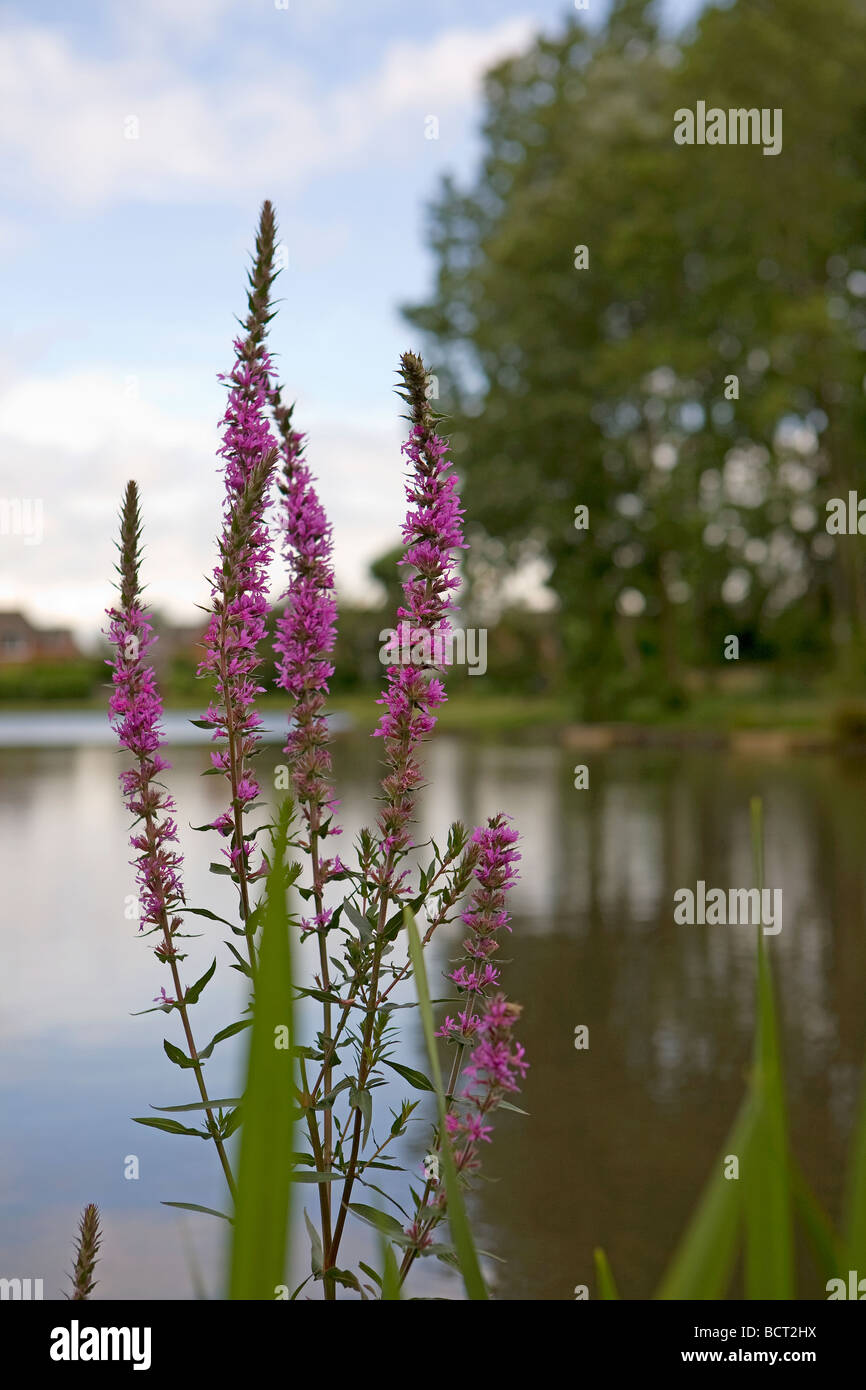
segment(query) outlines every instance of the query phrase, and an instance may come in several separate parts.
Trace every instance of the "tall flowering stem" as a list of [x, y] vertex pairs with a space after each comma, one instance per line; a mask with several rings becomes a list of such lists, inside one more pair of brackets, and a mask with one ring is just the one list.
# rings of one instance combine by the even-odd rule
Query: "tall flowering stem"
[[[336, 806], [330, 780], [331, 767], [328, 727], [324, 712], [333, 666], [329, 658], [337, 636], [331, 528], [320, 504], [311, 473], [303, 458], [304, 436], [292, 427], [292, 408], [283, 406], [279, 385], [272, 385], [271, 402], [280, 437], [279, 517], [283, 552], [289, 579], [284, 610], [278, 619], [274, 646], [278, 657], [276, 682], [289, 695], [291, 723], [285, 747], [294, 795], [305, 822], [315, 910], [313, 920], [301, 924], [318, 938], [320, 972], [317, 983], [327, 997], [323, 1003], [323, 1035], [326, 1051], [322, 1077], [326, 1095], [332, 1087], [332, 1009], [327, 937], [331, 913], [324, 908], [324, 885], [343, 868], [338, 857], [324, 859], [321, 847], [327, 836], [340, 833], [332, 821]], [[323, 1172], [330, 1172], [333, 1146], [333, 1115], [330, 1106], [324, 1110], [321, 1145], [314, 1109], [307, 1110], [313, 1145]], [[323, 1247], [329, 1249], [331, 1238], [330, 1185], [325, 1182], [319, 1184]], [[326, 1283], [326, 1298], [335, 1298], [335, 1283]]]
[[[407, 402], [410, 431], [402, 450], [411, 467], [405, 491], [409, 507], [402, 531], [405, 549], [401, 564], [411, 572], [403, 583], [404, 603], [398, 608], [397, 619], [408, 626], [409, 648], [430, 651], [447, 650], [448, 618], [458, 586], [455, 553], [464, 547], [461, 506], [445, 440], [438, 435], [428, 397], [428, 376], [421, 358], [412, 352], [401, 356], [402, 398]], [[443, 683], [433, 667], [412, 663], [388, 667], [386, 687], [379, 701], [385, 708], [374, 735], [383, 740], [386, 769], [381, 785], [383, 806], [377, 819], [379, 860], [375, 873], [378, 891], [378, 913], [373, 956], [366, 988], [366, 1013], [360, 1050], [358, 1090], [363, 1091], [373, 1064], [371, 1047], [379, 1004], [379, 982], [389, 902], [399, 902], [407, 875], [395, 871], [412, 843], [409, 829], [423, 775], [419, 759], [421, 743], [437, 723], [435, 711], [446, 699]], [[363, 1120], [360, 1108], [355, 1113], [351, 1152], [330, 1257], [334, 1263], [356, 1176]]]
[[261, 790], [249, 766], [261, 743], [255, 699], [265, 689], [255, 679], [263, 659], [258, 648], [266, 632], [267, 600], [267, 570], [273, 551], [265, 516], [278, 451], [267, 419], [270, 362], [261, 338], [264, 301], [251, 316], [246, 338], [235, 340], [236, 361], [228, 378], [229, 396], [222, 423], [225, 494], [222, 531], [219, 541], [220, 564], [213, 571], [211, 616], [204, 640], [205, 654], [197, 673], [215, 678], [215, 695], [206, 712], [206, 721], [222, 748], [211, 756], [215, 768], [225, 774], [231, 789], [230, 806], [212, 824], [231, 844], [224, 852], [238, 887], [241, 917], [245, 925], [250, 969], [254, 975], [256, 963], [250, 885], [267, 871], [262, 858], [256, 860], [254, 842], [245, 835], [244, 818]]
[[[228, 783], [224, 807], [208, 827], [221, 834], [223, 861], [210, 867], [231, 877], [238, 891], [238, 919], [226, 923], [247, 945], [226, 943], [238, 969], [261, 999], [256, 882], [270, 869], [250, 821], [261, 791], [252, 767], [263, 742], [258, 703], [268, 611], [267, 576], [277, 538], [287, 571], [281, 610], [275, 613], [276, 684], [288, 699], [289, 724], [284, 747], [290, 799], [275, 811], [281, 826], [295, 821], [287, 843], [307, 865], [292, 864], [289, 879], [309, 907], [300, 922], [290, 909], [284, 926], [318, 942], [318, 974], [292, 988], [299, 997], [319, 1001], [323, 1011], [296, 1057], [297, 1075], [273, 1100], [305, 1122], [304, 1152], [293, 1153], [285, 1181], [313, 1180], [321, 1219], [318, 1231], [305, 1213], [311, 1237], [311, 1275], [331, 1302], [341, 1287], [365, 1297], [374, 1287], [338, 1261], [345, 1226], [357, 1184], [394, 1199], [378, 1185], [420, 1102], [404, 1098], [381, 1131], [375, 1103], [389, 1068], [414, 1086], [425, 1084], [399, 1057], [395, 991], [413, 966], [390, 955], [403, 929], [405, 904], [426, 916], [425, 945], [465, 904], [465, 959], [447, 977], [461, 999], [439, 1034], [456, 1048], [441, 1132], [433, 1131], [436, 1147], [450, 1134], [459, 1171], [468, 1180], [491, 1133], [491, 1114], [516, 1087], [527, 1065], [512, 1033], [520, 1010], [502, 996], [496, 953], [501, 929], [509, 929], [504, 897], [516, 877], [516, 836], [503, 815], [474, 832], [454, 822], [444, 845], [431, 838], [432, 859], [413, 864], [415, 804], [423, 781], [422, 744], [434, 728], [441, 703], [464, 528], [455, 477], [427, 397], [428, 377], [420, 356], [404, 353], [399, 368], [409, 427], [403, 453], [407, 468], [402, 597], [396, 616], [399, 638], [385, 657], [387, 668], [377, 729], [384, 765], [375, 823], [362, 827], [348, 867], [332, 849], [336, 810], [327, 714], [337, 621], [332, 533], [305, 457], [305, 441], [281, 395], [266, 343], [275, 273], [276, 220], [268, 202], [262, 208], [248, 291], [248, 311], [236, 340], [220, 431], [224, 500], [200, 674], [213, 682], [213, 696], [199, 725], [212, 732], [212, 770]], [[185, 990], [180, 979], [182, 922], [190, 912], [223, 922], [209, 908], [186, 906], [174, 804], [159, 778], [168, 765], [161, 755], [161, 701], [147, 656], [154, 634], [139, 592], [139, 495], [128, 485], [121, 523], [120, 600], [108, 615], [115, 652], [110, 716], [121, 743], [134, 757], [134, 767], [121, 776], [126, 802], [136, 819], [133, 834], [143, 927], [158, 936], [157, 956], [171, 971], [172, 987], [154, 1000], [159, 1011], [180, 1013], [187, 1050], [165, 1039], [165, 1051], [176, 1065], [194, 1070], [202, 1104], [166, 1108], [205, 1111], [207, 1127], [153, 1115], [138, 1121], [176, 1133], [214, 1139], [232, 1195], [236, 1190], [223, 1145], [255, 1109], [242, 1100], [211, 1102], [203, 1082], [203, 1066], [217, 1044], [237, 1036], [252, 1020], [237, 1018], [197, 1051], [188, 1015], [218, 964]], [[432, 1229], [446, 1212], [438, 1184], [431, 1180], [404, 1217], [410, 1229], [394, 1241], [405, 1256], [402, 1274], [432, 1245]], [[89, 1290], [94, 1242], [89, 1226], [78, 1283]], [[330, 900], [338, 881], [347, 896]]]
[[[498, 933], [510, 929], [505, 895], [518, 879], [516, 865], [521, 857], [516, 847], [518, 835], [501, 813], [474, 831], [472, 839], [479, 852], [475, 870], [476, 886], [462, 920], [469, 931], [464, 943], [465, 961], [446, 976], [465, 997], [465, 1005], [456, 1020], [448, 1016], [437, 1035], [456, 1045], [446, 1096], [446, 1127], [453, 1146], [456, 1171], [470, 1175], [479, 1168], [479, 1144], [490, 1141], [492, 1126], [487, 1122], [503, 1099], [519, 1089], [518, 1080], [527, 1070], [523, 1046], [513, 1041], [512, 1030], [521, 1012], [521, 1006], [509, 1003], [499, 988], [499, 970], [491, 961], [499, 946]], [[431, 1174], [416, 1209], [414, 1220], [406, 1232], [412, 1241], [401, 1266], [401, 1279], [405, 1279], [415, 1258], [432, 1242], [432, 1229], [445, 1215], [445, 1192]], [[459, 1097], [455, 1092], [469, 1042], [474, 1046], [463, 1073], [467, 1083]], [[439, 1149], [442, 1137], [437, 1137], [433, 1152]]]
[[134, 767], [119, 774], [125, 801], [141, 829], [130, 837], [130, 846], [138, 852], [135, 862], [141, 912], [139, 929], [162, 933], [154, 954], [170, 968], [174, 994], [168, 997], [163, 989], [158, 1001], [166, 1010], [179, 1012], [207, 1122], [230, 1190], [234, 1192], [233, 1176], [210, 1104], [193, 1035], [179, 969], [180, 956], [175, 941], [183, 921], [179, 911], [185, 902], [182, 880], [182, 857], [174, 847], [178, 840], [174, 802], [157, 777], [171, 765], [160, 754], [162, 705], [153, 668], [145, 660], [155, 638], [142, 598], [139, 575], [141, 524], [137, 484], [128, 482], [121, 511], [119, 606], [108, 609], [108, 636], [116, 651], [111, 665], [113, 690], [109, 700], [109, 717], [121, 747], [133, 755]]

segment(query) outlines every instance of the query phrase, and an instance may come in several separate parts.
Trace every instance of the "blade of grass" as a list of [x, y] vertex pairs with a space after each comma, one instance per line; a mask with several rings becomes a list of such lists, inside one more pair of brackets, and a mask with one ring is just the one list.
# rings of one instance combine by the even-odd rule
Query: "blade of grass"
[[594, 1249], [594, 1261], [597, 1281], [601, 1298], [605, 1300], [616, 1300], [620, 1297], [606, 1253], [601, 1247]]
[[444, 1089], [435, 1038], [434, 1022], [421, 941], [412, 911], [408, 907], [404, 909], [404, 920], [408, 935], [409, 953], [413, 971], [430, 1066], [430, 1072], [436, 1092], [439, 1119], [440, 1141], [440, 1157], [446, 1190], [448, 1218], [453, 1242], [467, 1294], [471, 1300], [484, 1300], [489, 1298], [468, 1221], [445, 1122], [446, 1109]]
[[[789, 1152], [778, 1026], [771, 970], [764, 938], [762, 918], [760, 911], [757, 932], [758, 985], [757, 990], [757, 1024], [752, 1086], [758, 1113], [747, 1153], [741, 1154], [745, 1226], [745, 1288], [746, 1298], [788, 1300], [794, 1297], [795, 1274]], [[754, 874], [761, 901], [764, 879], [762, 806], [760, 798], [752, 798], [750, 806]]]
[[842, 1242], [827, 1214], [815, 1196], [799, 1165], [792, 1155], [790, 1164], [791, 1170], [791, 1188], [795, 1211], [804, 1230], [821, 1277], [825, 1280], [843, 1276], [848, 1267]]
[[731, 1154], [745, 1155], [749, 1149], [755, 1122], [755, 1107], [751, 1097], [746, 1097], [716, 1163], [716, 1171], [704, 1187], [698, 1206], [676, 1251], [656, 1295], [659, 1300], [716, 1300], [722, 1298], [729, 1284], [737, 1251], [740, 1228], [741, 1200], [738, 1181], [724, 1178], [725, 1159]]
[[234, 1300], [274, 1299], [276, 1287], [283, 1282], [291, 1212], [293, 1053], [294, 1040], [291, 959], [286, 898], [288, 880], [285, 865], [286, 844], [290, 808], [284, 803], [274, 835], [273, 858], [267, 881], [248, 1060], [238, 1174], [236, 1212], [230, 1256], [229, 1297]]

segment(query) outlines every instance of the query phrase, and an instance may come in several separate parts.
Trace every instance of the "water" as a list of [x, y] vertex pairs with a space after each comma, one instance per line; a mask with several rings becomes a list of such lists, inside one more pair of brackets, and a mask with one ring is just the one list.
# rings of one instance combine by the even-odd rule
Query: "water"
[[[650, 1297], [717, 1156], [743, 1092], [753, 1035], [754, 933], [746, 926], [675, 926], [672, 895], [683, 886], [750, 886], [749, 796], [764, 797], [767, 886], [783, 889], [783, 930], [766, 939], [777, 971], [791, 1124], [796, 1152], [818, 1195], [838, 1213], [860, 1067], [866, 1053], [862, 982], [866, 975], [866, 884], [860, 830], [865, 789], [862, 763], [819, 758], [761, 763], [722, 755], [627, 750], [577, 755], [556, 746], [437, 738], [430, 746], [418, 835], [437, 835], [456, 817], [474, 825], [500, 809], [512, 812], [523, 843], [522, 877], [513, 894], [513, 934], [505, 946], [504, 988], [526, 1009], [519, 1028], [531, 1065], [520, 1103], [531, 1117], [501, 1113], [472, 1208], [480, 1246], [506, 1262], [488, 1266], [500, 1297], [565, 1300], [592, 1278], [592, 1247], [606, 1247], [625, 1298]], [[221, 1223], [160, 1206], [164, 1200], [223, 1203], [218, 1164], [205, 1143], [146, 1130], [130, 1118], [192, 1098], [188, 1078], [166, 1061], [160, 1043], [177, 1021], [156, 1013], [137, 1018], [167, 979], [128, 917], [134, 887], [116, 778], [121, 759], [108, 747], [58, 737], [55, 746], [0, 748], [0, 837], [3, 883], [0, 1049], [0, 1275], [44, 1278], [46, 1297], [60, 1296], [80, 1207], [95, 1200], [103, 1210], [105, 1241], [97, 1296], [192, 1298], [198, 1281], [212, 1294], [220, 1290]], [[344, 858], [356, 829], [371, 820], [380, 746], [352, 733], [336, 740]], [[183, 824], [202, 824], [223, 809], [222, 780], [202, 777], [205, 748], [176, 749], [171, 780]], [[231, 916], [231, 885], [207, 872], [216, 838], [184, 831], [189, 901]], [[243, 1011], [242, 978], [223, 968], [192, 1014], [203, 1039]], [[226, 955], [217, 924], [192, 919], [205, 936], [190, 943], [189, 980]], [[227, 1043], [210, 1062], [212, 1094], [237, 1095], [239, 1052]], [[460, 1294], [444, 1267], [428, 1259], [413, 1292]], [[435, 944], [428, 968], [435, 987], [460, 943], [453, 925]], [[401, 1012], [408, 1029], [401, 1060], [424, 1066], [415, 1013]], [[820, 1278], [804, 1259], [802, 1292], [823, 1297]], [[426, 1126], [416, 1126], [409, 1155], [417, 1165], [426, 1149]], [[573, 764], [590, 764], [590, 790], [573, 788]], [[294, 1262], [299, 1280], [309, 1270], [301, 1237]], [[377, 1257], [363, 1237], [345, 1256]], [[578, 1025], [589, 1027], [589, 1049], [573, 1046]], [[124, 1178], [130, 1155], [138, 1156], [139, 1179]], [[272, 747], [261, 756], [263, 773], [281, 757]]]

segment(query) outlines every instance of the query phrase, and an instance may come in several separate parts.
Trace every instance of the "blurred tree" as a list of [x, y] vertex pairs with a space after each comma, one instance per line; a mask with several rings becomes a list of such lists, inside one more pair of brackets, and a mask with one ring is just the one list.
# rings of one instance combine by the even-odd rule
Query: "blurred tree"
[[[858, 539], [826, 534], [824, 503], [866, 482], [861, 454], [864, 420], [862, 349], [866, 344], [866, 250], [863, 225], [865, 102], [858, 78], [866, 52], [866, 6], [854, 0], [746, 0], [705, 12], [694, 30], [675, 41], [659, 32], [649, 0], [619, 0], [602, 30], [591, 34], [576, 19], [489, 74], [486, 84], [485, 157], [475, 188], [462, 191], [447, 179], [432, 210], [430, 240], [439, 265], [432, 302], [405, 311], [431, 341], [430, 366], [440, 376], [471, 525], [481, 530], [467, 564], [506, 571], [542, 557], [557, 600], [569, 669], [588, 716], [615, 712], [634, 690], [652, 691], [662, 703], [679, 702], [684, 667], [722, 663], [724, 635], [738, 633], [743, 653], [779, 661], [828, 661], [834, 646], [856, 649], [866, 633], [866, 599]], [[783, 110], [783, 151], [765, 156], [760, 145], [676, 145], [674, 111], [707, 107]], [[588, 528], [575, 528], [577, 506], [588, 507]]]

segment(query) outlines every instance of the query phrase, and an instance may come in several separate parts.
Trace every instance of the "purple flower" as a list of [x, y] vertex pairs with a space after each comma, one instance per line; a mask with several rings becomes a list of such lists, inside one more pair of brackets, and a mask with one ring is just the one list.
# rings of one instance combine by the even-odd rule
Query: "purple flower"
[[[498, 947], [496, 932], [509, 925], [504, 896], [517, 880], [516, 865], [521, 856], [515, 847], [518, 837], [505, 816], [499, 813], [473, 832], [473, 841], [480, 849], [475, 871], [477, 884], [463, 919], [472, 933], [463, 946], [470, 961], [447, 976], [468, 995], [467, 1006], [455, 1022], [449, 1015], [437, 1035], [460, 1044], [455, 1071], [469, 1038], [473, 1038], [473, 1050], [462, 1074], [467, 1083], [446, 1118], [446, 1128], [455, 1145], [455, 1164], [460, 1171], [471, 1171], [478, 1167], [477, 1145], [489, 1141], [493, 1128], [484, 1122], [506, 1095], [519, 1089], [518, 1080], [527, 1070], [523, 1046], [514, 1042], [511, 1034], [522, 1007], [508, 1002], [501, 992], [488, 998], [486, 990], [499, 985], [499, 972], [487, 959]], [[473, 1005], [483, 1005], [480, 1015], [472, 1012]]]
[[136, 766], [118, 774], [126, 804], [143, 828], [131, 836], [130, 844], [138, 853], [135, 863], [141, 913], [139, 930], [162, 927], [166, 940], [159, 950], [162, 955], [171, 954], [168, 937], [178, 928], [182, 919], [174, 914], [185, 900], [181, 878], [182, 858], [172, 846], [178, 842], [173, 800], [156, 778], [171, 765], [160, 755], [162, 704], [152, 667], [147, 662], [147, 653], [155, 640], [152, 627], [141, 604], [138, 573], [140, 525], [137, 486], [130, 481], [125, 492], [121, 522], [120, 603], [106, 612], [109, 622], [106, 634], [116, 650], [111, 665], [113, 690], [109, 700], [109, 718], [121, 747], [132, 753]]
[[[447, 976], [455, 985], [468, 993], [470, 1009], [479, 996], [483, 998], [488, 987], [499, 987], [499, 971], [488, 959], [499, 949], [497, 934], [503, 927], [510, 931], [508, 914], [506, 910], [506, 894], [518, 878], [516, 866], [521, 856], [515, 847], [518, 836], [503, 814], [498, 814], [473, 832], [472, 841], [478, 847], [479, 855], [475, 870], [476, 885], [468, 907], [462, 914], [463, 923], [470, 928], [470, 934], [462, 943], [468, 960]], [[459, 1027], [447, 1018], [440, 1035], [464, 1041], [467, 1035], [464, 1024]]]
[[[275, 649], [278, 655], [277, 684], [288, 693], [293, 703], [292, 723], [284, 750], [288, 757], [293, 787], [311, 835], [338, 834], [340, 829], [328, 821], [336, 806], [330, 781], [331, 766], [327, 723], [323, 713], [334, 668], [329, 658], [336, 640], [336, 608], [332, 559], [332, 533], [307, 466], [302, 457], [304, 436], [291, 427], [291, 411], [279, 405], [279, 392], [275, 392], [275, 412], [282, 436], [281, 451], [282, 461], [280, 522], [289, 580], [284, 610], [278, 619]], [[328, 876], [319, 870], [317, 888]]]
[[[266, 417], [270, 361], [254, 334], [235, 342], [236, 361], [229, 378], [229, 396], [222, 423], [225, 490], [223, 525], [219, 546], [221, 561], [212, 574], [212, 615], [204, 639], [205, 653], [197, 674], [214, 676], [216, 697], [206, 710], [215, 741], [224, 740], [227, 745], [212, 755], [213, 765], [225, 774], [231, 785], [229, 816], [234, 828], [232, 849], [224, 852], [244, 883], [261, 875], [262, 867], [252, 865], [252, 842], [243, 839], [243, 813], [259, 795], [259, 786], [246, 763], [260, 748], [259, 717], [253, 702], [263, 690], [255, 678], [262, 661], [258, 648], [266, 630], [267, 601], [267, 569], [273, 551], [264, 518], [277, 450]], [[230, 826], [224, 814], [214, 824], [224, 835]]]
[[454, 1145], [455, 1165], [459, 1171], [473, 1171], [478, 1168], [477, 1147], [479, 1142], [489, 1142], [492, 1126], [483, 1122], [508, 1095], [519, 1091], [519, 1080], [524, 1077], [528, 1069], [523, 1046], [513, 1041], [512, 1030], [521, 1012], [521, 1006], [508, 1002], [502, 994], [491, 998], [477, 1025], [477, 1042], [463, 1073], [470, 1083], [463, 1089], [456, 1108], [447, 1115], [447, 1129]]
[[[401, 632], [410, 647], [433, 652], [440, 650], [450, 631], [448, 616], [458, 585], [453, 552], [463, 547], [462, 514], [450, 462], [446, 459], [447, 443], [435, 433], [432, 413], [426, 395], [427, 376], [420, 358], [409, 352], [401, 358], [401, 369], [411, 410], [412, 428], [402, 450], [412, 466], [406, 489], [409, 508], [402, 532], [406, 548], [401, 564], [413, 571], [403, 584], [405, 603], [397, 609]], [[411, 846], [408, 828], [422, 774], [417, 755], [422, 739], [435, 727], [435, 711], [446, 699], [444, 687], [429, 665], [395, 664], [388, 667], [386, 687], [378, 703], [386, 706], [374, 736], [384, 739], [387, 770], [382, 785], [385, 805], [377, 820], [388, 877], [395, 858]]]

